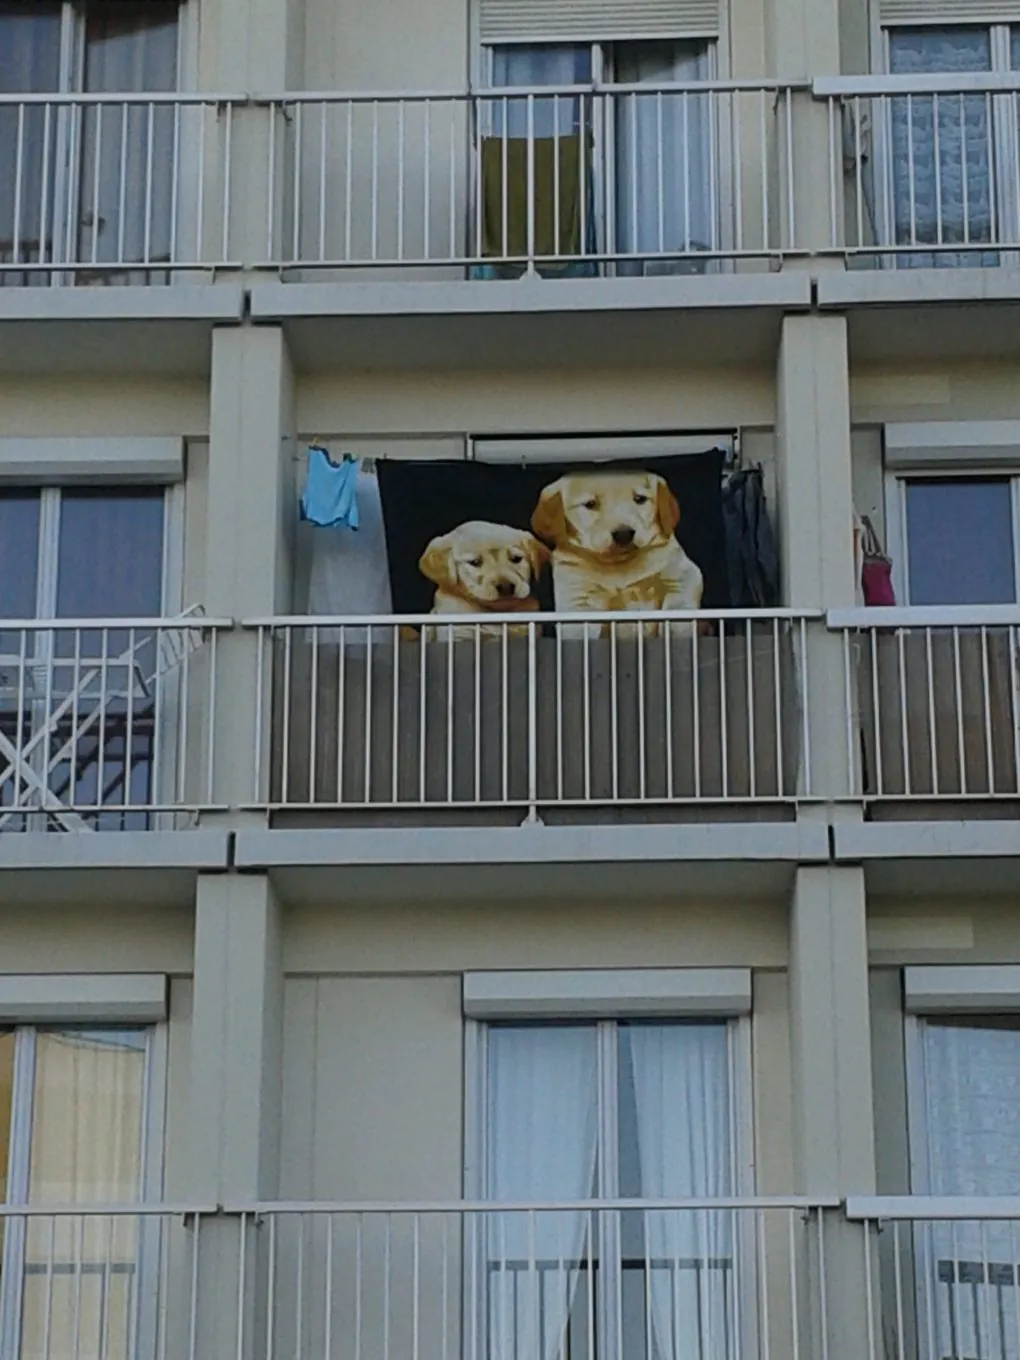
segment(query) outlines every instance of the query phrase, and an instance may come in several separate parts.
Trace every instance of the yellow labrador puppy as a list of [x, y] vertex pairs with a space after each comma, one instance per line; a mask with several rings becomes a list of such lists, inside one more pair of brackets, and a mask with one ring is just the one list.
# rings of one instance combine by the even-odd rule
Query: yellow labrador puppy
[[[699, 609], [703, 591], [703, 575], [674, 536], [680, 517], [679, 504], [662, 476], [636, 470], [569, 473], [543, 489], [532, 519], [532, 529], [539, 538], [551, 544], [555, 607], [558, 612], [690, 610]], [[647, 632], [657, 633], [657, 625], [649, 625]]]
[[[541, 607], [532, 592], [541, 570], [550, 557], [549, 550], [527, 531], [483, 521], [470, 521], [431, 541], [419, 561], [419, 571], [437, 586], [432, 609], [432, 614], [468, 614], [533, 612]], [[473, 637], [475, 629], [470, 625], [452, 630], [454, 639]], [[502, 636], [502, 625], [481, 626], [482, 635]], [[510, 633], [527, 633], [527, 627], [510, 628]]]

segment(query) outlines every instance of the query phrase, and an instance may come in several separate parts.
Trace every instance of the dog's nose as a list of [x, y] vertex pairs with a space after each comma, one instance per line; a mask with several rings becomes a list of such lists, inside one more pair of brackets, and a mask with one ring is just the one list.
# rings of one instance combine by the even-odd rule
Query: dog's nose
[[633, 543], [635, 536], [635, 531], [632, 527], [620, 526], [613, 530], [611, 535], [614, 543], [620, 546], [627, 546]]
[[497, 593], [500, 597], [506, 598], [514, 596], [515, 592], [515, 587], [512, 582], [503, 580], [498, 582], [496, 587]]

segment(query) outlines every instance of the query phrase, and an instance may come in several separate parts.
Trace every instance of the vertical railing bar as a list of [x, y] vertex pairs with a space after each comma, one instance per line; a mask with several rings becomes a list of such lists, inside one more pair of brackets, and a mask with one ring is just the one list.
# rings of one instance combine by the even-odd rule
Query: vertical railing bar
[[20, 262], [21, 245], [22, 183], [24, 168], [24, 151], [25, 107], [24, 103], [19, 103], [17, 109], [16, 151], [15, 160], [12, 247], [12, 263]]
[[[668, 801], [673, 801], [675, 794], [675, 779], [673, 741], [673, 682], [672, 663], [673, 621], [667, 618], [663, 623], [665, 706], [664, 716], [666, 751], [666, 793]], [[694, 737], [697, 743], [697, 732]]]
[[314, 804], [318, 801], [316, 795], [317, 767], [318, 703], [319, 677], [319, 638], [320, 632], [318, 624], [313, 624], [311, 628], [310, 688], [309, 702], [308, 777], [307, 797], [310, 804]]
[[[134, 743], [134, 659], [137, 647], [137, 636], [135, 627], [130, 627], [129, 632], [129, 655], [133, 660], [128, 672], [127, 683], [124, 748], [124, 772], [122, 798], [122, 808], [129, 806], [131, 799], [131, 780]], [[155, 650], [158, 670], [160, 650], [160, 633], [158, 627], [155, 634]], [[72, 763], [72, 777], [74, 772], [74, 767]], [[75, 755], [72, 751], [72, 762]]]
[[397, 163], [397, 202], [396, 206], [397, 226], [397, 260], [404, 261], [404, 243], [405, 151], [405, 100], [399, 100], [397, 106], [397, 136], [398, 140]]
[[366, 806], [372, 802], [372, 754], [374, 698], [373, 694], [374, 680], [374, 654], [375, 644], [373, 624], [369, 623], [366, 629], [365, 702], [364, 713], [364, 776], [363, 801]]
[[425, 262], [431, 257], [430, 216], [432, 199], [431, 174], [432, 100], [425, 99], [423, 109], [423, 232], [422, 257]]
[[326, 1242], [325, 1269], [326, 1275], [324, 1296], [324, 1337], [323, 1360], [330, 1360], [333, 1355], [333, 1258], [334, 1216], [331, 1212], [326, 1214], [326, 1227], [327, 1237]]
[[427, 765], [427, 659], [430, 636], [430, 629], [424, 626], [420, 631], [419, 666], [419, 804], [424, 805], [426, 801], [427, 785], [426, 777]]
[[[450, 804], [454, 803], [455, 751], [454, 726], [455, 722], [455, 688], [456, 676], [455, 659], [456, 631], [452, 626], [447, 632], [446, 661], [446, 730], [445, 734], [446, 746], [446, 802]], [[506, 686], [506, 681], [504, 676], [504, 693]], [[505, 648], [505, 628], [503, 638]]]
[[[105, 624], [102, 630], [100, 684], [99, 729], [96, 798], [95, 806], [97, 810], [103, 806], [106, 765], [108, 692], [110, 674], [109, 637], [109, 628]], [[133, 653], [129, 651], [128, 676], [128, 684], [133, 683], [133, 671], [135, 660]], [[72, 790], [72, 802], [76, 801]]]
[[319, 247], [318, 256], [320, 263], [326, 260], [326, 231], [328, 192], [328, 106], [325, 100], [320, 105], [320, 160], [319, 183]]
[[343, 805], [345, 798], [345, 760], [347, 748], [346, 733], [346, 693], [347, 639], [346, 626], [341, 624], [339, 629], [338, 652], [337, 724], [336, 781], [336, 800], [339, 805]]
[[90, 252], [91, 262], [94, 266], [98, 259], [98, 250], [100, 227], [100, 193], [102, 150], [102, 136], [104, 105], [99, 103], [91, 110], [94, 114], [96, 131], [95, 136], [92, 195], [91, 248]]
[[[224, 153], [226, 171], [224, 176], [223, 197], [221, 208], [222, 217], [220, 247], [221, 258], [225, 263], [229, 257], [230, 227], [232, 192], [233, 138], [233, 117], [234, 107], [232, 103], [228, 103], [225, 108]], [[295, 205], [295, 214], [299, 206]]]
[[729, 798], [728, 683], [726, 656], [726, 635], [725, 620], [720, 620], [718, 628], [719, 654], [720, 741], [721, 753], [721, 792], [724, 799]]
[[960, 632], [958, 627], [954, 625], [951, 630], [953, 653], [954, 687], [955, 695], [955, 715], [957, 734], [957, 752], [960, 775], [960, 792], [965, 796], [968, 792], [968, 785], [963, 707], [964, 703], [960, 651]]
[[379, 189], [379, 100], [373, 100], [371, 104], [372, 115], [371, 134], [371, 150], [372, 154], [371, 169], [371, 258], [374, 262], [378, 257]]
[[591, 755], [593, 742], [592, 719], [589, 628], [587, 625], [582, 625], [583, 696], [584, 732], [583, 738], [584, 796], [585, 801], [590, 801], [592, 794], [592, 784]]
[[979, 632], [981, 648], [982, 688], [982, 704], [985, 739], [985, 751], [989, 795], [993, 796], [997, 793], [991, 715], [991, 693], [988, 648], [988, 634], [986, 626], [982, 625]]
[[901, 1230], [903, 1226], [900, 1221], [896, 1221], [892, 1224], [893, 1230], [895, 1309], [897, 1337], [897, 1360], [906, 1360], [902, 1282], [901, 1237]]
[[746, 695], [748, 707], [748, 748], [749, 792], [752, 799], [757, 798], [757, 763], [755, 709], [754, 662], [752, 621], [748, 617], [745, 621], [747, 691]]
[[145, 211], [143, 233], [143, 259], [146, 264], [151, 263], [152, 245], [153, 188], [154, 134], [155, 106], [151, 101], [147, 106], [146, 161]]
[[117, 263], [123, 265], [125, 256], [127, 185], [127, 161], [129, 105], [125, 102], [121, 106], [121, 126], [119, 172], [118, 221], [117, 236]]
[[645, 625], [639, 623], [637, 634], [637, 682], [638, 728], [639, 792], [639, 798], [643, 803], [647, 797], [647, 777], [645, 667]]
[[295, 104], [294, 123], [294, 157], [292, 191], [292, 212], [293, 216], [291, 258], [294, 263], [301, 259], [301, 235], [303, 223], [302, 210], [303, 206], [302, 183], [303, 166], [304, 118], [304, 104], [300, 100]]
[[619, 800], [619, 731], [618, 712], [619, 698], [618, 633], [616, 621], [611, 619], [609, 626], [610, 632], [610, 734], [611, 760], [611, 789], [614, 802]]
[[353, 199], [353, 134], [354, 104], [353, 100], [347, 100], [346, 105], [345, 179], [344, 246], [344, 261], [348, 263], [352, 260], [352, 221]]
[[238, 1216], [238, 1287], [236, 1332], [237, 1330], [236, 1360], [245, 1360], [245, 1314], [247, 1263], [247, 1215], [243, 1213]]
[[273, 101], [269, 104], [268, 117], [267, 178], [266, 217], [266, 262], [275, 262], [275, 238], [276, 198], [277, 194], [276, 181], [277, 103]]
[[528, 796], [529, 817], [537, 818], [538, 790], [538, 708], [537, 643], [536, 624], [532, 621], [527, 624], [528, 658]]
[[290, 739], [292, 696], [293, 629], [289, 624], [284, 626], [284, 667], [283, 690], [282, 741], [282, 763], [280, 797], [283, 805], [288, 804], [290, 791]]
[[172, 110], [173, 114], [171, 161], [170, 211], [169, 234], [169, 259], [173, 264], [179, 260], [178, 239], [178, 219], [181, 170], [180, 161], [180, 132], [181, 104], [175, 103]]
[[702, 792], [702, 736], [700, 689], [700, 650], [699, 633], [697, 628], [689, 629], [687, 625], [681, 625], [680, 636], [689, 635], [691, 640], [692, 708], [692, 723], [694, 766], [694, 792], [696, 800], [700, 800]]
[[399, 799], [400, 733], [399, 721], [400, 701], [400, 629], [399, 625], [394, 625], [392, 631], [392, 707], [391, 730], [391, 800], [395, 807]]
[[866, 1323], [868, 1335], [868, 1352], [869, 1360], [877, 1360], [875, 1353], [875, 1311], [874, 1288], [872, 1274], [872, 1244], [870, 1231], [871, 1223], [866, 1219], [861, 1226], [864, 1257]]

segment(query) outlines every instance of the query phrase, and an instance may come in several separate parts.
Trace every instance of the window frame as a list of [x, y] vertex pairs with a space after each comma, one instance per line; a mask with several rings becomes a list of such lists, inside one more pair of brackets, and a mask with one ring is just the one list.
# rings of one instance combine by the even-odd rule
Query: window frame
[[[728, 6], [720, 6], [720, 26], [716, 36], [677, 35], [673, 38], [597, 39], [577, 43], [536, 41], [483, 44], [479, 38], [474, 42], [473, 85], [476, 94], [490, 94], [498, 90], [493, 77], [494, 52], [500, 47], [589, 47], [591, 83], [577, 88], [595, 91], [615, 83], [614, 57], [616, 48], [629, 42], [650, 41], [704, 43], [707, 67], [706, 84], [725, 79], [729, 68], [724, 56], [728, 48]], [[600, 261], [598, 257], [615, 253], [618, 238], [616, 109], [612, 101], [595, 99], [592, 106], [591, 128], [596, 150], [593, 160], [594, 215], [596, 236], [595, 266], [611, 275], [633, 263], [644, 277], [649, 261], [630, 256]], [[705, 209], [721, 253], [733, 249], [731, 204], [733, 131], [728, 108], [710, 105], [707, 135], [710, 148], [710, 174], [715, 170], [714, 202]], [[704, 263], [718, 268], [721, 262], [718, 256], [709, 256]], [[476, 33], [478, 25], [478, 4], [472, 5]]]
[[[118, 1020], [111, 1009], [111, 1019], [75, 1025], [42, 1021], [0, 1025], [2, 1029], [15, 1035], [8, 1170], [7, 1205], [33, 1204], [28, 1197], [29, 1160], [34, 1119], [35, 1048], [39, 1034], [130, 1030], [145, 1035], [145, 1069], [143, 1078], [139, 1188], [136, 1203], [160, 1202], [164, 1192], [167, 1082], [168, 1074], [168, 1020], [152, 1023]], [[139, 1219], [136, 1252], [136, 1284], [133, 1311], [138, 1355], [153, 1353], [158, 1328], [157, 1293], [152, 1286], [160, 1275], [160, 1224], [157, 1218]], [[3, 1237], [3, 1268], [0, 1274], [0, 1338], [4, 1354], [20, 1354], [25, 1266], [25, 1243], [27, 1220], [8, 1219]], [[82, 1201], [82, 1210], [88, 1211], [88, 1201]]]
[[[990, 62], [988, 74], [1012, 71], [1011, 33], [1014, 28], [1020, 31], [1020, 12], [1015, 20], [974, 22], [957, 20], [935, 23], [923, 16], [909, 22], [882, 23], [880, 0], [869, 0], [870, 69], [884, 75], [891, 75], [891, 35], [897, 30], [927, 29], [937, 31], [966, 29], [983, 31], [989, 35]], [[991, 153], [998, 163], [1006, 163], [1014, 173], [995, 176], [995, 191], [991, 206], [1000, 235], [1020, 239], [1020, 199], [1015, 188], [1015, 168], [1020, 155], [1020, 139], [1011, 117], [1012, 103], [1007, 107], [993, 96], [991, 103], [992, 124]], [[891, 109], [887, 103], [876, 111], [876, 124], [872, 140], [875, 165], [874, 186], [876, 243], [881, 246], [896, 246], [895, 241], [885, 239], [891, 233], [895, 236], [895, 222], [878, 221], [879, 203], [884, 203], [890, 212], [895, 213], [891, 146], [892, 124]], [[932, 247], [904, 245], [880, 255], [880, 267], [886, 269], [901, 268], [901, 258], [911, 253], [930, 254]], [[999, 255], [998, 265], [1017, 263], [1017, 252], [992, 241], [987, 246], [987, 252]], [[946, 254], [951, 253], [951, 247], [943, 247]]]
[[[892, 563], [893, 586], [897, 601], [903, 606], [911, 607], [909, 575], [907, 513], [907, 483], [928, 479], [944, 481], [954, 479], [972, 481], [984, 478], [1009, 482], [1013, 538], [1014, 600], [1006, 604], [1020, 604], [1020, 466], [997, 466], [986, 461], [977, 461], [972, 465], [955, 462], [943, 465], [933, 464], [885, 470], [884, 481], [886, 548]], [[994, 606], [974, 605], [958, 607], [980, 609]], [[932, 608], [951, 608], [956, 606], [945, 605]]]
[[[599, 1046], [611, 1027], [617, 1045], [616, 1028], [631, 1019], [643, 1022], [703, 1022], [725, 1025], [727, 1031], [733, 1196], [744, 1197], [754, 1195], [756, 1178], [753, 1075], [752, 1010], [712, 1010], [709, 1005], [702, 1013], [678, 1000], [673, 1010], [661, 1006], [653, 1012], [634, 1007], [633, 1012], [608, 1006], [601, 1018], [584, 1006], [565, 1001], [551, 1012], [537, 1013], [523, 1005], [519, 1013], [505, 1012], [487, 1019], [464, 1016], [464, 1068], [463, 1193], [466, 1200], [485, 1201], [485, 1155], [488, 1113], [487, 1105], [486, 1036], [489, 1027], [527, 1023], [539, 1026], [561, 1023], [578, 1024], [595, 1029]], [[737, 1299], [743, 1345], [756, 1352], [760, 1323], [757, 1308], [757, 1253], [753, 1223], [737, 1220], [735, 1252], [744, 1284]], [[476, 1338], [477, 1351], [468, 1360], [485, 1360], [484, 1326], [478, 1310], [484, 1309], [484, 1293], [478, 1290], [477, 1240], [472, 1241], [468, 1224], [464, 1225], [462, 1248], [465, 1262], [476, 1262], [466, 1273], [462, 1297], [462, 1325], [464, 1338]], [[599, 1123], [599, 1147], [615, 1125], [616, 1112], [602, 1112]], [[602, 1156], [598, 1161], [600, 1182], [604, 1175]], [[596, 1309], [601, 1312], [605, 1306], [596, 1300]], [[608, 1350], [598, 1360], [607, 1360]]]

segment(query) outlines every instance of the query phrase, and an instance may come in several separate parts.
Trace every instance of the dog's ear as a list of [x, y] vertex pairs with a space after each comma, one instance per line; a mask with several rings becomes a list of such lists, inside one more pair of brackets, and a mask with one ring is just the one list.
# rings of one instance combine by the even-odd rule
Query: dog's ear
[[562, 481], [558, 480], [543, 489], [531, 520], [531, 527], [534, 534], [540, 539], [555, 546], [566, 537], [566, 524], [562, 496]]
[[453, 549], [452, 536], [448, 534], [433, 539], [428, 545], [418, 564], [419, 570], [428, 580], [441, 587], [455, 584], [455, 575], [453, 563]]
[[680, 520], [680, 509], [678, 501], [666, 482], [661, 476], [656, 476], [656, 512], [658, 521], [664, 534], [670, 536], [675, 532]]
[[525, 543], [532, 579], [537, 579], [543, 567], [550, 559], [551, 553], [548, 547], [533, 536], [528, 535]]

